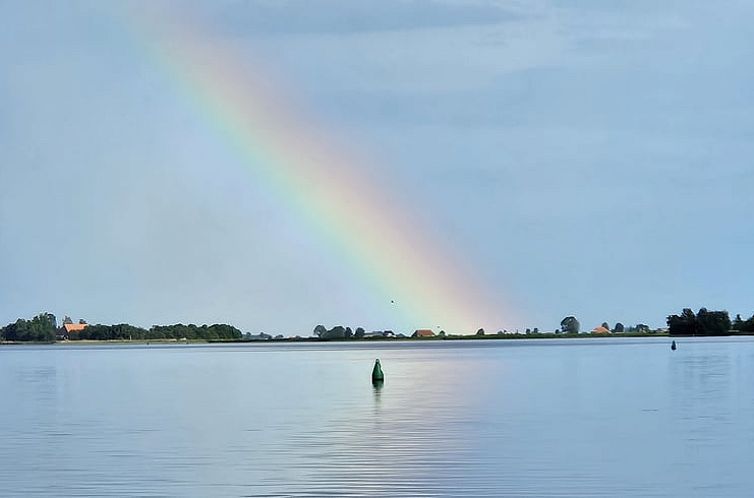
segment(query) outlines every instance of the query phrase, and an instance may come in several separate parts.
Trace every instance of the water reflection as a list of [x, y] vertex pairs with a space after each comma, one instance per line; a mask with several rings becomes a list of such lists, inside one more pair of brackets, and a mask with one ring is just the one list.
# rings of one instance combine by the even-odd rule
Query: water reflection
[[374, 380], [372, 381], [374, 400], [374, 406], [373, 415], [375, 419], [379, 419], [381, 415], [380, 404], [381, 406], [381, 392], [383, 388], [384, 384], [384, 380]]
[[[0, 426], [0, 459], [14, 464], [0, 467], [0, 496], [311, 496], [336, 495], [427, 496], [640, 496], [747, 495], [754, 483], [747, 461], [754, 430], [754, 341], [686, 340], [674, 354], [663, 341], [557, 341], [415, 345], [235, 347], [49, 348], [0, 349]], [[364, 378], [377, 355], [387, 367], [390, 385], [378, 381], [369, 389]]]

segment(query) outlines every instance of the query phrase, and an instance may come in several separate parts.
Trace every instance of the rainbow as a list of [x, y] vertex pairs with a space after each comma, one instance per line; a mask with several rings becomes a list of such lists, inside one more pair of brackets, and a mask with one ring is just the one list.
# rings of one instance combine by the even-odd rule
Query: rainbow
[[393, 300], [402, 316], [400, 326], [421, 328], [441, 327], [449, 332], [470, 333], [483, 326], [496, 330], [511, 321], [510, 313], [504, 309], [499, 293], [475, 279], [463, 259], [454, 256], [447, 247], [422, 232], [408, 211], [386, 195], [379, 180], [366, 174], [365, 161], [340, 145], [303, 111], [260, 64], [251, 64], [247, 52], [242, 56], [231, 44], [203, 35], [208, 32], [195, 20], [173, 11], [168, 13], [147, 9], [147, 4], [140, 4], [139, 10], [123, 12], [132, 37], [183, 92], [206, 121], [218, 130], [239, 157], [255, 181], [262, 181], [303, 220], [306, 227], [324, 239], [352, 277], [368, 288], [375, 302], [388, 307]]

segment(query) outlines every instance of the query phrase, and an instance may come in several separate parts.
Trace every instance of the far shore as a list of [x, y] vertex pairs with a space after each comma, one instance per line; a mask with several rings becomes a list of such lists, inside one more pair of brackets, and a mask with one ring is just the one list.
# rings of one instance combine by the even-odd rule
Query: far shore
[[[680, 339], [689, 338], [693, 336], [671, 336], [667, 333], [656, 333], [578, 334], [569, 334], [540, 333], [536, 334], [491, 334], [482, 336], [472, 335], [453, 335], [418, 338], [411, 337], [354, 339], [344, 340], [327, 340], [314, 337], [284, 338], [260, 340], [241, 339], [237, 340], [205, 340], [201, 339], [183, 340], [175, 339], [133, 340], [66, 340], [51, 342], [11, 341], [1, 341], [0, 345], [59, 345], [63, 346], [88, 345], [156, 345], [217, 344], [246, 344], [250, 345], [269, 344], [302, 343], [399, 343], [414, 342], [423, 343], [443, 341], [474, 341], [507, 340], [568, 339], [574, 340], [636, 338], [670, 337]], [[692, 337], [726, 337], [749, 336], [754, 335], [750, 333], [737, 333], [726, 335], [704, 336], [697, 335]]]
[[540, 333], [534, 334], [517, 334], [513, 333], [503, 334], [473, 335], [453, 335], [426, 337], [375, 337], [360, 339], [348, 339], [344, 340], [322, 339], [315, 337], [299, 337], [260, 339], [251, 340], [245, 339], [208, 340], [202, 339], [184, 339], [124, 340], [120, 339], [108, 340], [60, 340], [52, 342], [18, 341], [0, 341], [0, 345], [14, 346], [33, 345], [59, 345], [63, 346], [88, 345], [154, 345], [241, 344], [255, 345], [266, 344], [305, 343], [360, 343], [397, 343], [414, 342], [423, 343], [449, 341], [529, 340], [546, 339], [575, 339], [573, 340], [636, 338], [652, 338], [661, 337], [677, 339], [682, 339], [696, 337], [754, 337], [754, 333], [734, 333], [723, 335], [697, 335], [693, 336], [683, 335], [669, 335], [666, 331], [656, 333], [626, 333], [604, 334], [589, 333], [571, 334]]

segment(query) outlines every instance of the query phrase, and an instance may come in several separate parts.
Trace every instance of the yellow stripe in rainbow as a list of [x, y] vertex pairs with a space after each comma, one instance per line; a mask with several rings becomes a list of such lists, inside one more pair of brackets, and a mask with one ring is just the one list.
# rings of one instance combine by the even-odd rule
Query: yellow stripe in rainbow
[[248, 55], [242, 56], [228, 44], [201, 35], [206, 31], [174, 12], [167, 15], [144, 11], [141, 3], [142, 11], [126, 14], [137, 39], [201, 109], [202, 116], [222, 131], [256, 179], [264, 181], [288, 204], [339, 252], [348, 274], [370, 288], [377, 304], [386, 305], [393, 299], [404, 316], [400, 325], [407, 327], [441, 327], [449, 332], [468, 333], [481, 326], [501, 327], [511, 318], [491, 289], [476, 282], [459, 258], [453, 258], [444, 246], [421, 234], [405, 210], [384, 196], [374, 179], [367, 177], [360, 161], [354, 160], [344, 147], [334, 147], [332, 137], [324, 137], [320, 127], [311, 126], [301, 111], [294, 109], [258, 64], [250, 65]]

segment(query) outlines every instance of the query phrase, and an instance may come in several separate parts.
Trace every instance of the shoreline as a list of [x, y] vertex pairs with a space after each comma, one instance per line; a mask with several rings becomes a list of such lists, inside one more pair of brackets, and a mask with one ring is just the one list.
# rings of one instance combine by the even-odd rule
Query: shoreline
[[579, 334], [540, 334], [515, 334], [478, 336], [474, 335], [440, 336], [425, 338], [380, 338], [337, 340], [320, 339], [315, 337], [305, 338], [290, 338], [259, 340], [213, 340], [195, 339], [189, 340], [167, 339], [141, 340], [66, 340], [51, 342], [19, 341], [0, 341], [0, 346], [49, 345], [59, 345], [63, 347], [81, 345], [106, 345], [123, 346], [156, 345], [160, 346], [173, 345], [195, 345], [204, 344], [208, 345], [235, 344], [259, 345], [270, 344], [303, 343], [321, 344], [332, 343], [364, 344], [373, 343], [420, 343], [452, 341], [490, 341], [499, 340], [506, 341], [560, 339], [585, 340], [593, 339], [650, 338], [697, 338], [752, 337], [754, 333], [738, 333], [723, 335], [672, 336], [666, 333]]

